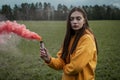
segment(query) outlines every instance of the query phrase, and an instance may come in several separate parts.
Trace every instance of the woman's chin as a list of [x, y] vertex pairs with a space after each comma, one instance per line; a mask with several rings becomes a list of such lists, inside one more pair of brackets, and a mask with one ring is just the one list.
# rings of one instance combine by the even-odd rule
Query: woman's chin
[[74, 31], [81, 29], [77, 27], [73, 27], [75, 28], [71, 28], [74, 30], [76, 30]]

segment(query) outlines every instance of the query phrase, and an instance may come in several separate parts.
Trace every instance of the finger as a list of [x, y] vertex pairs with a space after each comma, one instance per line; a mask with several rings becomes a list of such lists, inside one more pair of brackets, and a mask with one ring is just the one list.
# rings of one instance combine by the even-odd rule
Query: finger
[[40, 55], [46, 57], [48, 56], [46, 52], [42, 51], [41, 51]]
[[43, 50], [39, 52], [43, 53], [41, 54], [45, 53], [47, 53]]
[[40, 48], [40, 51], [44, 51], [43, 47], [41, 50]]

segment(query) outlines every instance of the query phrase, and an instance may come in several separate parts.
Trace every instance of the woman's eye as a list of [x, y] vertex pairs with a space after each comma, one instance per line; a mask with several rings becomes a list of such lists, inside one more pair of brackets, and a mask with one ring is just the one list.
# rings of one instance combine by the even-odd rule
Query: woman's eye
[[76, 20], [81, 20], [81, 17], [76, 17]]
[[70, 17], [70, 21], [73, 21], [74, 19], [79, 21], [80, 19], [81, 21], [81, 17]]
[[74, 17], [72, 17], [71, 16], [70, 21], [73, 21], [74, 19]]

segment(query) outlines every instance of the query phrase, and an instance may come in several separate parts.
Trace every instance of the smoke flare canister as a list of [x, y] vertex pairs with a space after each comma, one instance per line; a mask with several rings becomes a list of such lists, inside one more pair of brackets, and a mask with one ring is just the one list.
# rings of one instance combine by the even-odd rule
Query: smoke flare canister
[[[42, 41], [40, 41], [40, 49], [44, 49], [45, 53], [47, 53], [45, 47], [44, 42]], [[48, 56], [47, 54], [46, 57]]]
[[43, 41], [40, 41], [40, 48], [45, 48], [44, 43]]

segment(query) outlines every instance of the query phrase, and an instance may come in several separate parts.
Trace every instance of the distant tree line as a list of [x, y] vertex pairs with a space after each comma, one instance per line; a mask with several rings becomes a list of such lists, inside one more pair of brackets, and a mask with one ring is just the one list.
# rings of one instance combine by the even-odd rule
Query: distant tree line
[[[11, 20], [65, 20], [69, 12], [74, 6], [71, 5], [69, 8], [65, 5], [59, 4], [57, 5], [57, 9], [49, 3], [44, 2], [43, 4], [40, 2], [35, 3], [27, 4], [29, 3], [23, 3], [20, 5], [19, 6], [15, 4], [16, 5], [12, 8], [8, 5], [2, 5], [2, 8], [0, 10], [0, 18]], [[82, 7], [86, 12], [89, 20], [120, 20], [120, 9], [116, 7], [108, 5], [104, 5], [100, 6], [99, 5], [95, 5], [93, 6], [79, 6], [77, 7]]]

